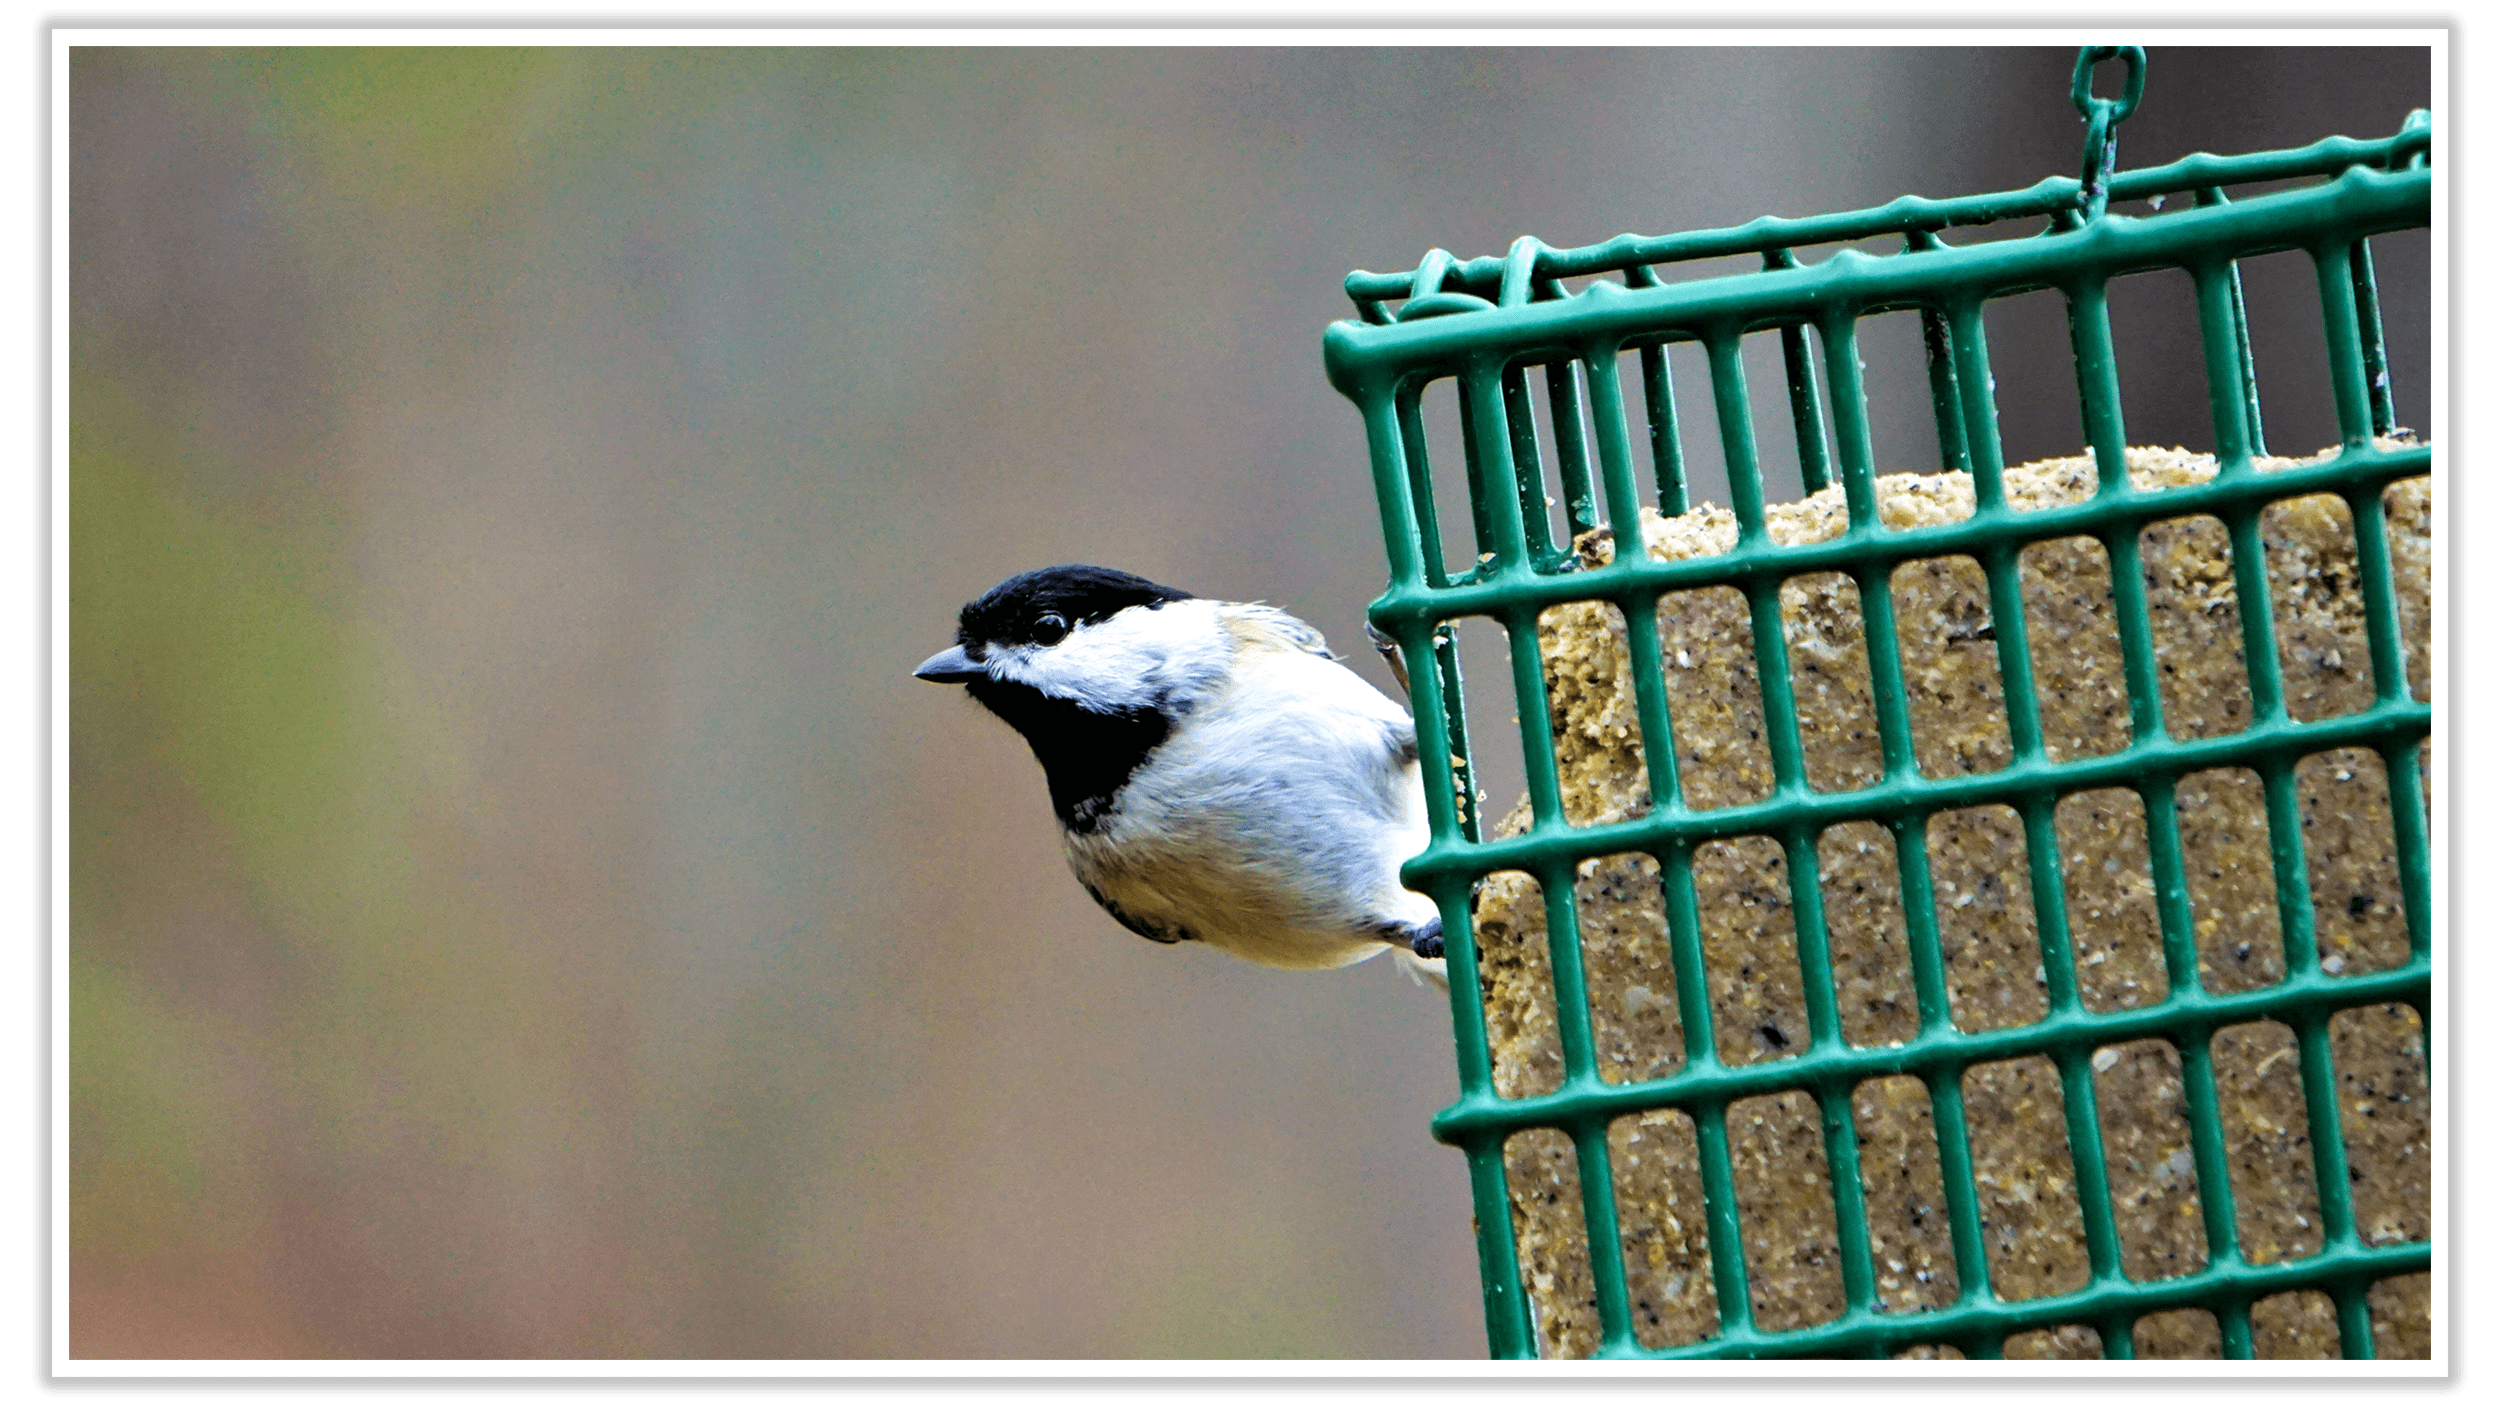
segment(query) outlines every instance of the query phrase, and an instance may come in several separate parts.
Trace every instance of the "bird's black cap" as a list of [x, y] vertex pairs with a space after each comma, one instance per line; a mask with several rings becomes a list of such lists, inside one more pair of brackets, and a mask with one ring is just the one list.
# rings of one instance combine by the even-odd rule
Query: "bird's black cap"
[[1091, 832], [1135, 769], [1169, 734], [1172, 720], [1158, 704], [1101, 707], [1073, 697], [1049, 695], [1017, 679], [993, 676], [984, 662], [992, 646], [1053, 645], [1071, 630], [1103, 621], [1127, 609], [1192, 599], [1190, 594], [1111, 568], [1072, 564], [1044, 568], [1009, 578], [961, 610], [956, 645], [923, 663], [914, 675], [929, 682], [965, 685], [971, 697], [1022, 733], [1045, 771], [1055, 812], [1071, 833]]
[[1071, 564], [1042, 568], [1009, 578], [964, 607], [959, 617], [957, 643], [974, 652], [989, 644], [1048, 643], [1042, 623], [1045, 616], [1056, 616], [1068, 628], [1097, 623], [1131, 607], [1192, 599], [1191, 594], [1113, 568]]

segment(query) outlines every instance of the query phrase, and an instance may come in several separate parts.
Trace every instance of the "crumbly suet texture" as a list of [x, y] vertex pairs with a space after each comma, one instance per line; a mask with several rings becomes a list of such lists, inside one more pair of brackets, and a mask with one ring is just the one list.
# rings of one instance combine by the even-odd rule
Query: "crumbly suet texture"
[[[1962, 1087], [1992, 1287], [2013, 1301], [2082, 1288], [2089, 1270], [2060, 1082], [2045, 1059], [1974, 1068]], [[1954, 1025], [1976, 1031], [2036, 1022], [2048, 1008], [2022, 823], [2001, 805], [1938, 814], [1926, 827], [1928, 862]], [[1736, 1103], [1727, 1118], [1756, 1324], [1776, 1331], [1828, 1321], [1845, 1308], [1822, 1134], [1811, 1099], [1794, 1093]], [[1983, 773], [2006, 766], [2013, 750], [1986, 578], [1969, 557], [1905, 563], [1889, 581], [1914, 755], [1925, 776]], [[1761, 837], [1700, 846], [1690, 867], [1716, 1049], [1730, 1064], [1794, 1058], [1808, 1038], [1788, 873], [1791, 856]], [[2149, 1280], [2203, 1268], [2206, 1253], [2177, 1050], [2150, 1039], [2097, 1052], [2093, 1079], [2125, 1272]], [[1657, 612], [1678, 782], [1688, 805], [1705, 809], [1764, 798], [1773, 780], [1747, 603], [1731, 588], [1670, 594]], [[2320, 494], [2267, 507], [2258, 524], [2288, 713], [2306, 721], [2367, 707], [2373, 694], [2356, 548], [2345, 501]], [[2097, 541], [2075, 537], [2028, 547], [2018, 569], [2045, 752], [2055, 761], [2120, 751], [2133, 735], [2107, 556]], [[2166, 729], [2177, 738], [2224, 736], [2248, 725], [2249, 695], [2230, 540], [2217, 519], [2184, 517], [2149, 526], [2138, 545]], [[1718, 1326], [1693, 1124], [1678, 1112], [1619, 1119], [1609, 1136], [1636, 1339], [1652, 1347], [1700, 1340]], [[1657, 1078], [1685, 1062], [1662, 875], [1646, 854], [1584, 862], [1574, 879], [1599, 1069], [1610, 1082]], [[2397, 966], [2409, 952], [2383, 767], [2362, 749], [2304, 759], [2296, 780], [2321, 965], [2332, 974]], [[2067, 798], [2054, 816], [2080, 999], [2097, 1012], [2156, 1002], [2168, 989], [2141, 797], [2115, 788]], [[2243, 1254], [2261, 1264], [2313, 1253], [2321, 1244], [2296, 1041], [2284, 1026], [2257, 1023], [2219, 1033], [2213, 1053]], [[2430, 1142], [2420, 1022], [2397, 1006], [2344, 1012], [2330, 1031], [2360, 1235], [2372, 1244], [2427, 1237]], [[2204, 986], [2222, 992], [2268, 985], [2284, 972], [2262, 785], [2247, 770], [2182, 777], [2173, 800]], [[1623, 620], [1612, 604], [1579, 603], [1549, 609], [1539, 623], [1566, 818], [1576, 825], [1645, 814], [1651, 802]], [[1896, 1314], [1950, 1305], [1958, 1291], [1928, 1090], [1903, 1076], [1863, 1083], [1852, 1095], [1879, 1301]], [[1905, 1041], [1919, 1029], [1895, 837], [1867, 821], [1826, 831], [1814, 851], [1844, 1036], [1858, 1046]], [[1849, 578], [1828, 572], [1784, 583], [1779, 603], [1808, 782], [1819, 791], [1853, 790], [1881, 779], [1882, 756], [1861, 604]], [[1497, 1089], [1507, 1097], [1553, 1090], [1562, 1077], [1541, 893], [1528, 875], [1501, 872], [1483, 883], [1475, 917]], [[1515, 1233], [1545, 1356], [1587, 1356], [1599, 1335], [1575, 1161], [1558, 1133], [1515, 1136], [1507, 1152]], [[2428, 696], [2429, 490], [2419, 478], [2393, 484], [2382, 501], [2409, 689]], [[2322, 1294], [2262, 1300], [2251, 1315], [2260, 1356], [2336, 1356], [2335, 1315]], [[1896, 530], [1967, 519], [1975, 498], [1966, 474], [1881, 477], [1879, 518]], [[2095, 490], [2095, 463], [2083, 455], [2008, 468], [2005, 494], [2016, 510], [2076, 503]], [[1645, 513], [1645, 545], [1661, 561], [1729, 551], [1735, 516], [1707, 504], [1672, 520]], [[2381, 1356], [2426, 1351], [2426, 1292], [2413, 1275], [2371, 1291]], [[2219, 1356], [2211, 1315], [2190, 1311], [2144, 1319], [2134, 1333], [2139, 1356]], [[1774, 541], [1811, 544], [1846, 529], [1846, 501], [1837, 486], [1766, 513]], [[2180, 449], [2133, 448], [2127, 457], [2135, 485], [2157, 490], [2210, 479], [2214, 460]], [[2018, 1336], [2007, 1356], [2098, 1356], [2098, 1336], [2080, 1325]], [[1577, 543], [1592, 565], [1612, 558], [1602, 529]], [[1523, 799], [1497, 833], [1528, 824]]]

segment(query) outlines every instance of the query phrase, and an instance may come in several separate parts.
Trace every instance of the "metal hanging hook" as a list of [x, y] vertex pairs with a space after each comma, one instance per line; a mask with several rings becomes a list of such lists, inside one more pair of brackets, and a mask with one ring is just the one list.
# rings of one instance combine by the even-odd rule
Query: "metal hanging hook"
[[[2084, 46], [2079, 53], [2072, 80], [2071, 99], [2088, 123], [2079, 204], [2085, 220], [2097, 219], [2105, 212], [2115, 163], [2115, 127], [2133, 113], [2143, 93], [2146, 54], [2141, 46]], [[2115, 58], [2125, 62], [2127, 73], [2122, 96], [2114, 100], [2095, 97], [2092, 91], [2093, 70], [2100, 62]]]

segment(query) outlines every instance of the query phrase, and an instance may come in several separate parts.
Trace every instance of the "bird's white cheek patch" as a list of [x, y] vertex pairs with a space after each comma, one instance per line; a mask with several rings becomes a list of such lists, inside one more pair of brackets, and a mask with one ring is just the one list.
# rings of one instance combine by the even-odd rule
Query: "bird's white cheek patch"
[[1195, 600], [1129, 608], [1107, 620], [1078, 629], [1053, 647], [1021, 645], [994, 651], [987, 662], [993, 676], [1025, 685], [1098, 711], [1115, 712], [1158, 706], [1170, 698], [1192, 696], [1223, 673], [1231, 640], [1216, 626], [1212, 603]]

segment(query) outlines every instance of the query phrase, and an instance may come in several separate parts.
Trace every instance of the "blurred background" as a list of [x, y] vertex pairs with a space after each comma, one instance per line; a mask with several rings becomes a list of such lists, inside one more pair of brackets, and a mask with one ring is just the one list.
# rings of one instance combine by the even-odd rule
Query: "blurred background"
[[[1500, 252], [1524, 232], [1558, 245], [2028, 185], [2079, 166], [2069, 49], [79, 49], [71, 60], [71, 1350], [76, 1356], [1469, 1357], [1484, 1352], [1463, 1160], [1426, 1131], [1455, 1090], [1445, 1005], [1380, 962], [1332, 974], [1276, 973], [1130, 938], [1064, 872], [1040, 774], [1019, 739], [960, 697], [909, 678], [965, 600], [1017, 569], [1079, 559], [1297, 611], [1385, 688], [1359, 623], [1384, 574], [1359, 421], [1319, 368], [1346, 271]], [[2426, 49], [2154, 50], [2121, 165], [2391, 132], [2430, 96]], [[2123, 284], [2114, 308], [2131, 439], [2210, 446], [2185, 278]], [[2286, 254], [2246, 267], [2271, 448], [2305, 454], [2334, 438], [2308, 260]], [[2010, 462], [2080, 448], [2061, 306], [2046, 294], [1989, 311]], [[2427, 430], [2428, 239], [2377, 241], [2401, 417]], [[1867, 344], [1881, 467], [1933, 467], [1913, 317]], [[1485, 757], [1497, 809], [1517, 790], [1497, 737]], [[1784, 408], [1757, 414], [1775, 464]]]

